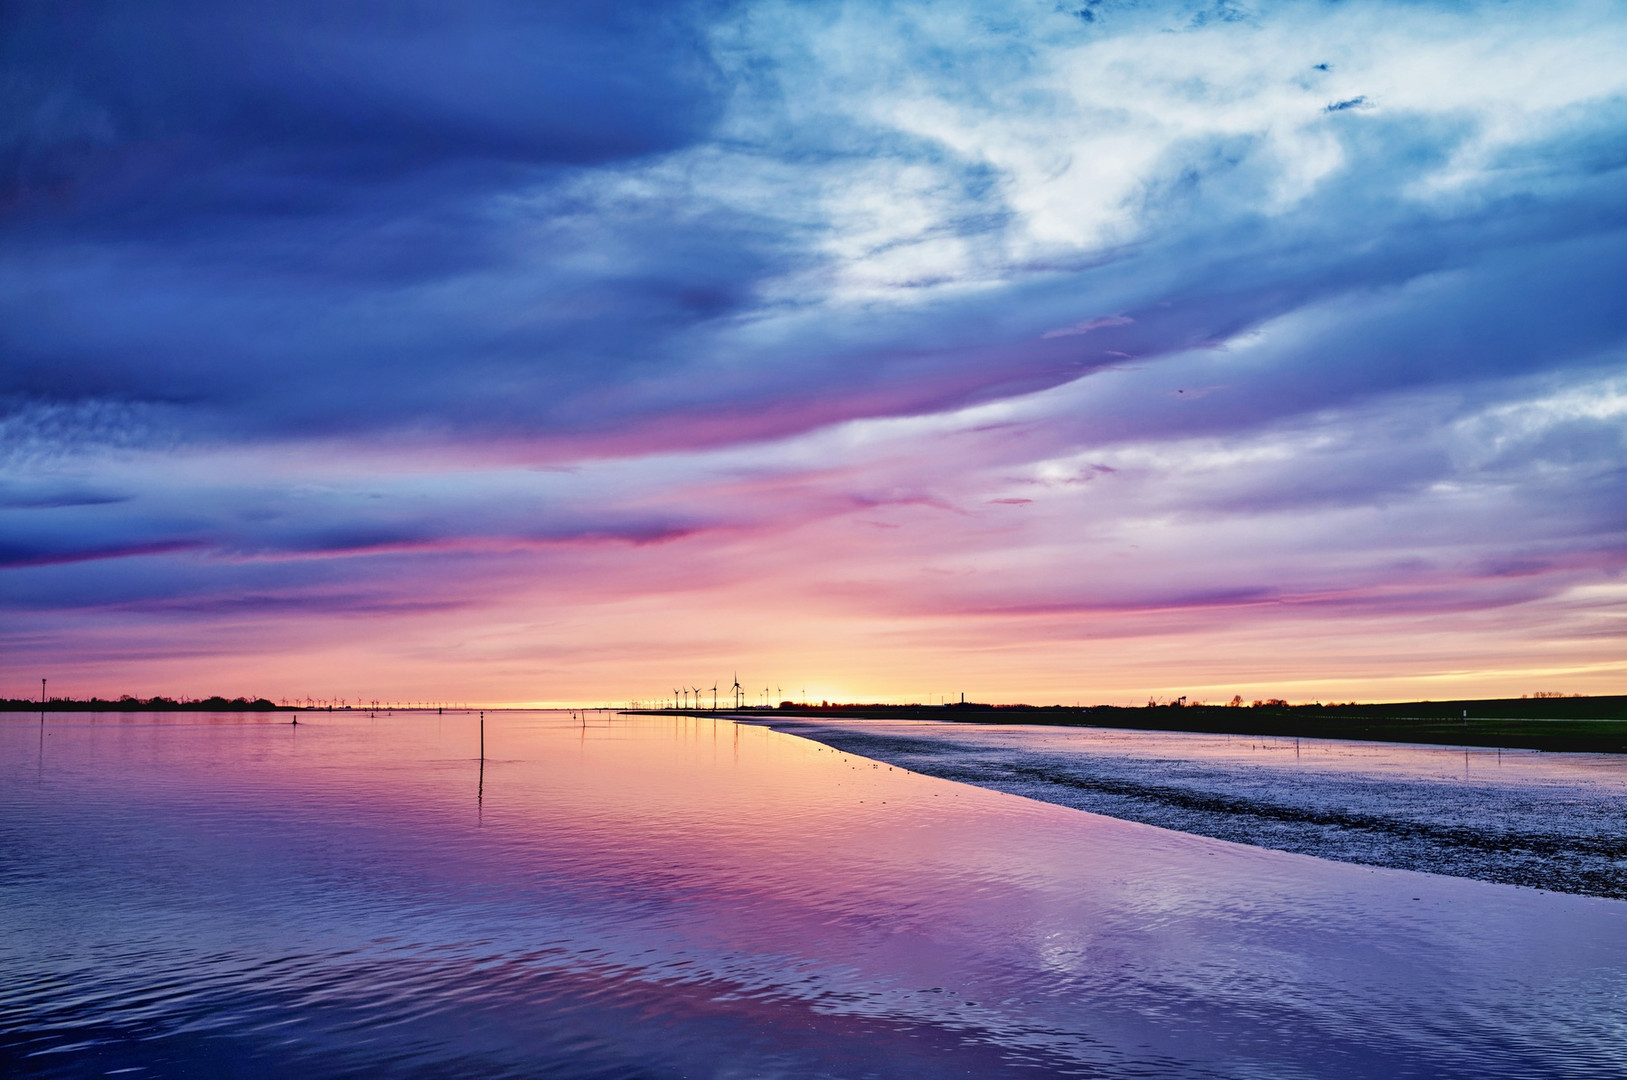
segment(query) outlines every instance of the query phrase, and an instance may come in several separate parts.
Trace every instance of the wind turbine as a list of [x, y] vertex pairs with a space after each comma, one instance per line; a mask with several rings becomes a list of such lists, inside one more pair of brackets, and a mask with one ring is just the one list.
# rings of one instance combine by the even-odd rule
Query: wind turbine
[[674, 710], [679, 709], [679, 697], [680, 691], [675, 688], [674, 691]]
[[743, 688], [738, 680], [737, 671], [734, 676], [734, 681], [731, 689], [735, 699], [735, 708], [741, 708], [741, 697], [743, 694]]
[[717, 701], [718, 685], [716, 684], [710, 689], [713, 697], [712, 711], [717, 711]]

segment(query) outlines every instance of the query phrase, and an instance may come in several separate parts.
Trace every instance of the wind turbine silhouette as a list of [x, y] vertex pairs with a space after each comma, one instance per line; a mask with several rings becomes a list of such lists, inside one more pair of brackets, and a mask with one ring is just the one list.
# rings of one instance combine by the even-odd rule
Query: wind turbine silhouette
[[732, 692], [735, 698], [735, 708], [741, 708], [741, 697], [743, 694], [743, 688], [738, 680], [737, 671], [734, 676], [734, 680], [732, 688]]
[[674, 709], [675, 711], [680, 708], [679, 699], [680, 691], [675, 688], [674, 691]]
[[712, 711], [717, 711], [717, 701], [718, 685], [716, 684], [710, 689], [713, 697]]

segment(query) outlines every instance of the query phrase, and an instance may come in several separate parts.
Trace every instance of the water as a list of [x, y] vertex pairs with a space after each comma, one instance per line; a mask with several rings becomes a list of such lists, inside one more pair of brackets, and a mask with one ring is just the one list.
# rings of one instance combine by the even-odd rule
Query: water
[[1623, 899], [1627, 894], [1627, 756], [1189, 733], [1024, 725], [989, 727], [944, 722], [774, 719], [773, 727], [928, 774], [1180, 831], [1326, 858]]
[[1627, 903], [1331, 862], [1174, 833], [894, 769], [761, 727], [673, 717], [592, 718], [535, 712], [488, 717], [483, 771], [475, 716], [349, 716], [127, 715], [0, 718], [0, 1071], [9, 1076], [547, 1076], [556, 1077], [1626, 1076]]

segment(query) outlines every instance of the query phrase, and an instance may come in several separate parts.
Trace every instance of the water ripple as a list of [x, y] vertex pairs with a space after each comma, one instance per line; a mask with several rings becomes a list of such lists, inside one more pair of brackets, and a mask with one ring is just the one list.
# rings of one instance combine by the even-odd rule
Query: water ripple
[[36, 730], [0, 722], [0, 1070], [8, 1076], [237, 1076], [880, 1077], [1624, 1076], [1619, 1003], [1627, 992], [1627, 904], [1309, 859], [1148, 828], [921, 776], [755, 727], [649, 717], [585, 725], [558, 714], [508, 714], [487, 721], [488, 759], [481, 782], [473, 717], [314, 717], [297, 727], [243, 717], [56, 717], [47, 747]]

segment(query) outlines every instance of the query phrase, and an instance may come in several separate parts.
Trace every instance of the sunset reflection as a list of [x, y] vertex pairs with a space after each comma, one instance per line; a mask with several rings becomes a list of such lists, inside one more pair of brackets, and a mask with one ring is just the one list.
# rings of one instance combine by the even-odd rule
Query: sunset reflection
[[[1372, 1075], [1424, 1061], [1435, 1075], [1585, 1075], [1609, 1044], [1599, 1007], [1627, 961], [1618, 911], [1593, 900], [1330, 863], [1182, 835], [926, 777], [766, 729], [707, 717], [488, 713], [483, 772], [476, 713], [382, 717], [307, 714], [300, 723], [235, 716], [54, 716], [41, 750], [37, 723], [3, 724], [9, 970], [15, 973], [13, 1050], [32, 1054], [84, 1040], [110, 1068], [197, 1062], [187, 1031], [208, 1030], [244, 1059], [335, 1077], [362, 1060], [353, 1035], [400, 1061], [481, 1072], [542, 1063], [561, 1076], [731, 1069], [791, 1075], [861, 1069], [882, 1077], [924, 1075], [953, 1061], [987, 1075], [1070, 1075], [1093, 1068], [1151, 1068], [1179, 1074], [1225, 1059], [1243, 1076], [1309, 1068], [1330, 1076]], [[30, 1074], [51, 1075], [68, 1056], [28, 1057]], [[1475, 1007], [1443, 1010], [1446, 995]]]

